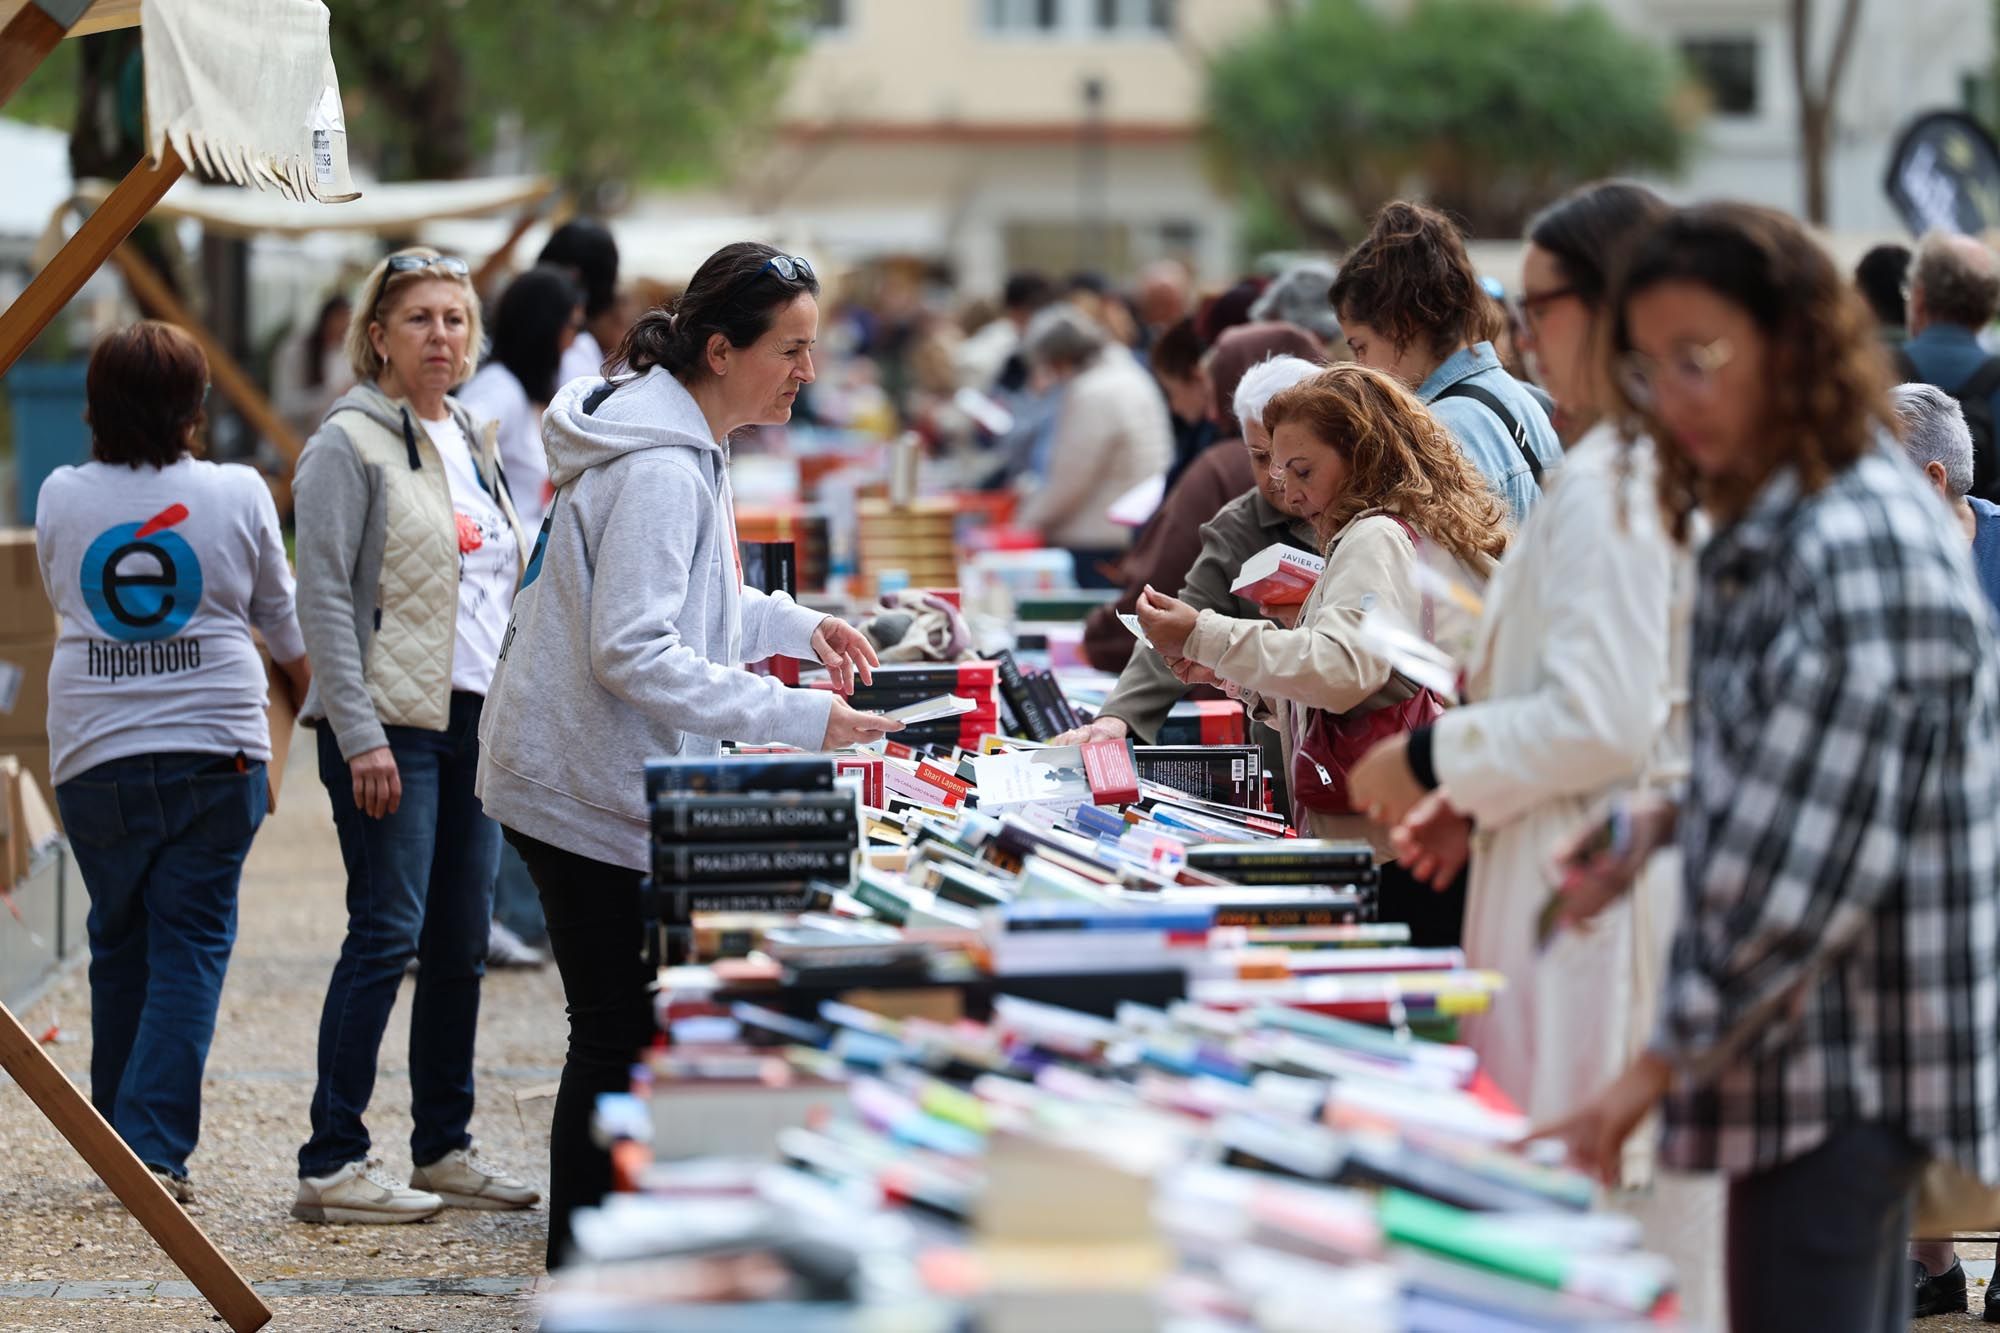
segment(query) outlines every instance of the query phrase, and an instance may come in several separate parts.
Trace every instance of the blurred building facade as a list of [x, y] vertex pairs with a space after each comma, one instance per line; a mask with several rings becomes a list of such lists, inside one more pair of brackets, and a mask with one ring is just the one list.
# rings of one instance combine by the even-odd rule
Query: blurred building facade
[[1087, 269], [1121, 276], [1156, 258], [1177, 257], [1211, 282], [1229, 277], [1239, 262], [1236, 207], [1205, 171], [1199, 139], [1205, 55], [1271, 13], [1260, 0], [822, 0], [816, 37], [796, 68], [772, 149], [732, 180], [731, 195], [752, 213], [794, 218], [836, 259], [857, 261], [892, 253], [942, 258], [966, 291], [994, 291], [1012, 268], [1033, 267], [1058, 274]]
[[[1601, 5], [1625, 26], [1678, 52], [1710, 92], [1711, 110], [1686, 176], [1667, 185], [1681, 196], [1737, 198], [1803, 214], [1806, 194], [1799, 154], [1799, 97], [1793, 52], [1793, 0], [1579, 0]], [[1835, 102], [1828, 162], [1829, 228], [1838, 233], [1895, 232], [1903, 227], [1883, 188], [1891, 154], [1903, 129], [1919, 114], [1990, 99], [1996, 20], [1990, 0], [1855, 0], [1858, 17], [1852, 50]], [[1846, 0], [1807, 0], [1810, 78], [1824, 77]]]
[[[960, 291], [996, 293], [1007, 271], [1031, 266], [1056, 275], [1091, 269], [1122, 279], [1155, 258], [1182, 258], [1204, 284], [1225, 281], [1243, 265], [1236, 201], [1209, 171], [1200, 137], [1206, 58], [1297, 0], [818, 0], [816, 29], [780, 101], [777, 135], [718, 188], [641, 206], [782, 220], [837, 265], [897, 259], [945, 265]], [[1677, 198], [1735, 197], [1803, 214], [1806, 201], [1792, 47], [1793, 0], [1556, 0], [1601, 6], [1626, 28], [1678, 52], [1709, 91], [1710, 110], [1686, 173], [1658, 184]], [[1829, 228], [1848, 235], [1896, 234], [1902, 227], [1881, 185], [1896, 138], [1915, 115], [1990, 97], [1995, 28], [1989, 0], [1859, 0], [1859, 28], [1836, 103], [1828, 160]], [[1809, 0], [1813, 77], [1825, 68], [1845, 0]]]

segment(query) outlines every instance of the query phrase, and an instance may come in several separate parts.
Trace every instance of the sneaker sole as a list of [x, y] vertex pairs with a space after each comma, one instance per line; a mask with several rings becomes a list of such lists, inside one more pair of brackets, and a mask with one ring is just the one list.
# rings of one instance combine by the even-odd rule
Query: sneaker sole
[[477, 1195], [466, 1195], [444, 1191], [430, 1190], [442, 1199], [446, 1208], [456, 1208], [480, 1211], [513, 1211], [533, 1208], [540, 1201], [539, 1196], [526, 1201], [514, 1201], [491, 1196]]
[[387, 1225], [427, 1221], [442, 1211], [442, 1207], [420, 1211], [381, 1211], [339, 1206], [329, 1207], [313, 1204], [295, 1203], [291, 1210], [291, 1216], [304, 1222], [326, 1224], [369, 1225]]

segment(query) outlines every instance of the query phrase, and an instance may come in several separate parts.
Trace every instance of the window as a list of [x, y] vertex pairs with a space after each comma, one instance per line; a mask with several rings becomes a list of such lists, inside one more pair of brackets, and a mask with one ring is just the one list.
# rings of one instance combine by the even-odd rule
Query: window
[[1759, 85], [1759, 48], [1757, 40], [1751, 35], [1685, 37], [1680, 44], [1681, 55], [1693, 73], [1709, 92], [1714, 110], [1720, 115], [1745, 117], [1758, 115], [1760, 108]]
[[813, 0], [808, 7], [808, 22], [814, 36], [836, 36], [847, 33], [852, 15], [850, 0]]
[[1172, 32], [1178, 0], [983, 0], [984, 25], [987, 31], [1006, 34], [1087, 37], [1166, 34]]
[[1053, 33], [1061, 26], [1062, 0], [986, 0], [986, 25], [991, 31], [1015, 33]]

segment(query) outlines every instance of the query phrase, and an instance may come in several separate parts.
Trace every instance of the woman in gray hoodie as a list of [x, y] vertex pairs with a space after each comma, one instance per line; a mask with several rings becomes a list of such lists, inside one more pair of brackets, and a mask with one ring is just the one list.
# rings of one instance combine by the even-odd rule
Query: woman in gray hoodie
[[552, 950], [564, 983], [572, 1031], [551, 1133], [550, 1268], [564, 1259], [572, 1210], [598, 1202], [610, 1187], [609, 1157], [591, 1141], [590, 1121], [597, 1096], [627, 1087], [631, 1060], [654, 1037], [639, 882], [649, 869], [650, 835], [642, 772], [649, 758], [714, 756], [725, 739], [834, 750], [898, 729], [888, 718], [856, 711], [834, 692], [793, 689], [740, 668], [775, 653], [823, 661], [843, 694], [877, 662], [865, 636], [851, 626], [743, 585], [728, 474], [727, 437], [741, 426], [787, 422], [798, 390], [813, 379], [818, 283], [808, 262], [757, 243], [734, 243], [705, 260], [677, 305], [642, 316], [618, 353], [630, 375], [571, 381], [544, 415], [543, 436], [555, 492], [522, 582], [482, 725], [478, 794], [529, 867], [544, 904]]

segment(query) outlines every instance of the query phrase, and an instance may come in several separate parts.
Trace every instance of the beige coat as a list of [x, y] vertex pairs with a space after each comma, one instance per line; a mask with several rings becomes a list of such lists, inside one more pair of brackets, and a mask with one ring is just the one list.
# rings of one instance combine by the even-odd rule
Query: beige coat
[[1066, 386], [1057, 416], [1046, 478], [1023, 499], [1016, 520], [1018, 526], [1043, 532], [1049, 545], [1077, 550], [1123, 549], [1130, 543], [1131, 530], [1108, 519], [1105, 512], [1130, 489], [1166, 471], [1173, 457], [1172, 427], [1165, 401], [1149, 373], [1123, 348], [1113, 345]]
[[[1287, 767], [1308, 708], [1337, 713], [1373, 709], [1408, 698], [1412, 688], [1394, 675], [1390, 662], [1363, 644], [1360, 633], [1362, 617], [1378, 606], [1416, 627], [1423, 621], [1423, 595], [1417, 580], [1417, 549], [1400, 522], [1377, 510], [1355, 518], [1328, 544], [1326, 568], [1291, 630], [1263, 620], [1227, 618], [1211, 610], [1202, 611], [1185, 646], [1185, 655], [1248, 693], [1253, 714], [1270, 717], [1284, 743]], [[1385, 836], [1360, 816], [1337, 816], [1308, 812], [1305, 819], [1313, 837], [1372, 841], [1381, 859], [1390, 859]], [[1481, 559], [1478, 567], [1460, 571], [1475, 586], [1483, 582], [1492, 562]]]

